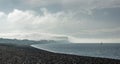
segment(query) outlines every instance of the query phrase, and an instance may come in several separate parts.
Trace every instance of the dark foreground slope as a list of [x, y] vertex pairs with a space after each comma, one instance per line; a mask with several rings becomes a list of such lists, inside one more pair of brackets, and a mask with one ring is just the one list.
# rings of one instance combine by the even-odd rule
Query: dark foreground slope
[[8, 45], [0, 44], [0, 64], [120, 64], [120, 60], [109, 59], [101, 58], [87, 57], [83, 56], [79, 56], [71, 55], [63, 54], [53, 53], [42, 50], [37, 49], [29, 46], [20, 46]]

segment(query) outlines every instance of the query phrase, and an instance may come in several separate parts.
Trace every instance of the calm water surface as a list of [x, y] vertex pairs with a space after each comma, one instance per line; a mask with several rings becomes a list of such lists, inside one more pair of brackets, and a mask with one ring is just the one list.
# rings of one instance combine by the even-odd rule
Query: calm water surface
[[54, 44], [39, 44], [31, 45], [31, 46], [41, 49], [53, 52], [60, 53], [71, 54], [78, 55], [87, 56], [98, 57], [111, 58], [116, 59], [120, 59], [120, 44], [118, 43], [114, 43], [113, 45], [113, 43], [99, 44], [94, 44], [96, 43], [92, 44], [83, 44], [79, 43], [81, 44], [69, 43], [56, 44], [52, 43]]

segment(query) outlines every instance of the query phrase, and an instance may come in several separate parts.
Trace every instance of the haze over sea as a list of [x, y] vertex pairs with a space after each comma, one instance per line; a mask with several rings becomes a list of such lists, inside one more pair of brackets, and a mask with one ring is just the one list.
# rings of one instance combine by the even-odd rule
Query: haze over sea
[[116, 59], [120, 59], [120, 43], [106, 43], [102, 44], [98, 43], [53, 43], [49, 44], [40, 44], [30, 45], [36, 48], [45, 50], [57, 53], [59, 53], [72, 54], [77, 55], [87, 56], [96, 57], [109, 58]]

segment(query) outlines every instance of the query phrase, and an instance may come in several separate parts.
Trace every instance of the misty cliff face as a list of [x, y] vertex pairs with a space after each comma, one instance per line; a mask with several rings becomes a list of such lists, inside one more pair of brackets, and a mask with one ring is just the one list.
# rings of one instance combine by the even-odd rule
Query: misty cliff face
[[56, 42], [52, 40], [50, 41], [51, 40], [47, 41], [47, 40], [36, 41], [24, 39], [25, 40], [12, 39], [6, 39], [0, 38], [0, 43], [6, 44], [10, 44], [21, 45], [27, 45], [38, 44], [42, 44]]
[[1, 37], [3, 38], [7, 38], [12, 39], [10, 38], [14, 39], [14, 38], [19, 39], [23, 39], [34, 40], [38, 40], [36, 41], [41, 40], [65, 40], [63, 41], [68, 40], [68, 37], [64, 35], [59, 35], [46, 33], [17, 33], [13, 34], [9, 33], [10, 34], [5, 35], [7, 34], [0, 34]]
[[62, 36], [60, 37], [54, 37], [51, 39], [57, 42], [55, 43], [72, 43], [70, 42], [68, 37], [64, 37]]
[[38, 44], [42, 44], [55, 43], [68, 43], [68, 41], [66, 40], [62, 40], [64, 39], [60, 40], [62, 39], [58, 40], [41, 40], [37, 41], [33, 40], [22, 39], [24, 40], [12, 39], [8, 39], [0, 38], [0, 43], [4, 44], [8, 44], [21, 45], [27, 45]]
[[[35, 44], [39, 44], [39, 43], [61, 43], [64, 42], [64, 43], [68, 43], [69, 42], [69, 37], [66, 36], [64, 35], [49, 34], [49, 33], [16, 33], [16, 34], [10, 34], [10, 35], [9, 34], [6, 36], [5, 35], [2, 35], [2, 36], [0, 35], [1, 37], [4, 37], [0, 39], [0, 43], [14, 43], [14, 44], [16, 43], [16, 44], [29, 44], [30, 45], [30, 44], [34, 44], [35, 43]], [[5, 38], [5, 39], [2, 39]], [[7, 38], [7, 39], [6, 39]]]

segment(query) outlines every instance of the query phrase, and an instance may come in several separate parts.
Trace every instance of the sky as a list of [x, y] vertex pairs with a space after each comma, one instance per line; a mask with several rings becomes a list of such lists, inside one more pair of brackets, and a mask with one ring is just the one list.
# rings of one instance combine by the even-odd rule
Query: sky
[[18, 38], [38, 40], [43, 38], [48, 39], [54, 37], [54, 36], [59, 37], [69, 37], [69, 40], [73, 42], [82, 43], [94, 43], [92, 42], [98, 43], [102, 41], [102, 42], [109, 43], [120, 43], [120, 0], [0, 0], [0, 37], [3, 38]]

